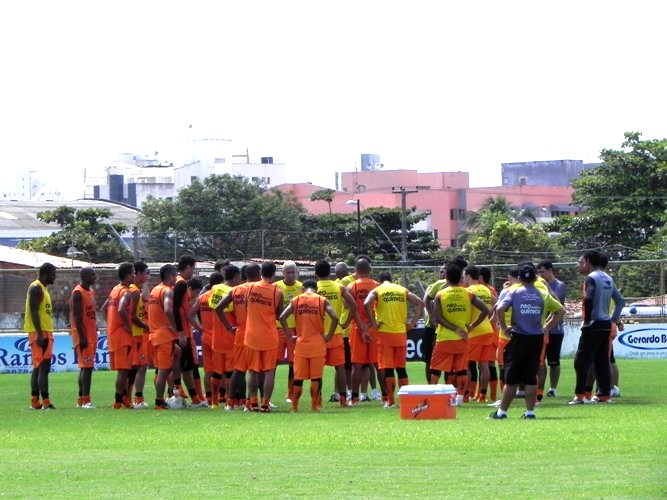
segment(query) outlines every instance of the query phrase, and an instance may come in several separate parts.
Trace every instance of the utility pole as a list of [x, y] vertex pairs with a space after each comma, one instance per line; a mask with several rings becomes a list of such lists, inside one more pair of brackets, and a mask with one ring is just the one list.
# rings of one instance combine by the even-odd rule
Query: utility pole
[[402, 242], [402, 249], [401, 256], [402, 264], [406, 266], [407, 260], [407, 256], [408, 252], [407, 245], [407, 201], [406, 199], [408, 194], [417, 193], [418, 191], [417, 189], [409, 190], [402, 186], [397, 189], [392, 186], [392, 193], [397, 193], [401, 194], [401, 220]]

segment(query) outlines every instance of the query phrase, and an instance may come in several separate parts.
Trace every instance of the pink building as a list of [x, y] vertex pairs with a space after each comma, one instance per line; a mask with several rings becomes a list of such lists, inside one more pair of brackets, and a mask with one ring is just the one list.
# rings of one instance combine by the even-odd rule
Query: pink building
[[335, 192], [331, 208], [326, 201], [310, 201], [311, 193], [324, 188], [307, 184], [284, 184], [277, 187], [281, 190], [294, 193], [307, 211], [314, 214], [333, 213], [354, 213], [357, 207], [347, 201], [359, 199], [363, 208], [378, 207], [401, 208], [401, 189], [412, 192], [407, 195], [406, 205], [421, 211], [431, 211], [425, 226], [420, 229], [432, 230], [441, 247], [457, 246], [456, 235], [462, 231], [466, 212], [478, 210], [487, 198], [502, 196], [518, 208], [534, 208], [539, 221], [548, 220], [557, 215], [576, 213], [579, 208], [571, 206], [573, 189], [569, 186], [506, 186], [469, 188], [469, 172], [452, 172], [420, 173], [415, 170], [375, 170], [356, 172], [343, 172], [341, 178], [342, 190]]

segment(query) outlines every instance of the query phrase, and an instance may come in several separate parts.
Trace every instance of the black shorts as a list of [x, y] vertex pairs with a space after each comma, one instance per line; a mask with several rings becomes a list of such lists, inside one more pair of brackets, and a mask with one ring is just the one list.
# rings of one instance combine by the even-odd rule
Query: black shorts
[[429, 366], [431, 361], [436, 336], [434, 327], [425, 326], [423, 330], [422, 341], [421, 348], [423, 361]]
[[541, 352], [543, 345], [543, 335], [525, 335], [512, 333], [511, 339], [505, 349], [505, 383], [511, 385], [536, 385]]
[[560, 359], [562, 343], [564, 338], [564, 334], [549, 334], [549, 342], [546, 348], [546, 358], [548, 366], [560, 366]]
[[193, 354], [190, 342], [194, 339], [188, 339], [186, 347], [182, 347], [182, 351], [180, 361], [180, 366], [182, 371], [190, 371], [194, 369], [195, 365]]
[[347, 371], [352, 369], [351, 352], [349, 337], [345, 337], [343, 338], [344, 342], [345, 370]]

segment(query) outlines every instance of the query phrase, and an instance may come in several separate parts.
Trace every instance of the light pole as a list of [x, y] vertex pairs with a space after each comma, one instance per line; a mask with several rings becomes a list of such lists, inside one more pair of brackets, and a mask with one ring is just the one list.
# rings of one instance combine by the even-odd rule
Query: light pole
[[357, 255], [361, 255], [361, 218], [360, 205], [361, 203], [359, 199], [354, 200], [349, 200], [345, 203], [350, 206], [356, 205], [357, 213]]
[[[380, 225], [370, 213], [366, 212], [365, 211], [365, 215], [369, 217], [375, 225], [391, 245], [396, 252], [401, 258], [402, 263], [406, 260], [402, 253]], [[350, 206], [355, 205], [360, 206], [361, 204], [360, 200], [356, 199], [357, 200], [349, 200], [345, 203]], [[358, 221], [360, 225], [360, 211]]]

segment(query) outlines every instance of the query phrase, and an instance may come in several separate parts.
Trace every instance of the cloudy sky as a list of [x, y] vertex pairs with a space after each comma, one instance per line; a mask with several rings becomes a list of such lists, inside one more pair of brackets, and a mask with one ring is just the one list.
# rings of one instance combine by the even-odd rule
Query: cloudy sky
[[213, 137], [230, 139], [238, 154], [249, 148], [252, 161], [266, 155], [287, 164], [289, 180], [334, 187], [334, 171], [353, 171], [361, 153], [378, 153], [386, 168], [414, 168], [424, 171], [469, 170], [473, 186], [499, 185], [501, 162], [559, 159], [595, 161], [601, 148], [619, 148], [625, 131], [642, 131], [645, 138], [667, 138], [667, 114], [664, 23], [667, 3], [655, 1], [502, 1], [453, 2], [441, 1], [288, 1], [257, 2], [39, 1], [5, 3], [0, 8], [1, 77], [0, 82], [0, 157], [4, 173], [27, 168], [73, 187], [82, 182], [84, 168], [101, 168], [122, 152], [151, 153], [159, 150], [161, 159], [174, 161], [188, 139]]

